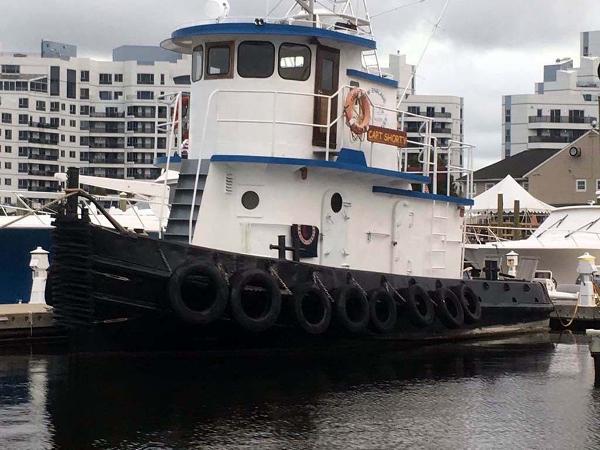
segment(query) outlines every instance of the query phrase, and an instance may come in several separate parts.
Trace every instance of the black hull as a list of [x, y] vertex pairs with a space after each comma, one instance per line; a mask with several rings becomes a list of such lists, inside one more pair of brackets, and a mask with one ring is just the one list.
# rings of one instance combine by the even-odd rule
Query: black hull
[[[514, 281], [459, 280], [404, 276], [319, 266], [298, 262], [230, 253], [125, 233], [92, 225], [81, 219], [59, 215], [55, 224], [48, 296], [58, 322], [70, 330], [74, 344], [84, 349], [101, 350], [115, 348], [131, 350], [172, 349], [208, 350], [212, 349], [295, 348], [353, 344], [357, 342], [372, 341], [373, 345], [382, 346], [402, 342], [411, 344], [443, 340], [471, 339], [537, 330], [547, 326], [552, 307], [546, 291], [540, 284]], [[366, 331], [355, 336], [333, 325], [325, 334], [317, 336], [308, 335], [296, 326], [285, 313], [287, 297], [283, 296], [282, 315], [276, 325], [263, 333], [253, 333], [243, 330], [226, 311], [222, 318], [207, 326], [187, 325], [174, 314], [168, 299], [168, 283], [175, 269], [188, 262], [202, 262], [217, 266], [231, 275], [249, 269], [274, 270], [289, 289], [313, 279], [313, 272], [317, 271], [323, 284], [331, 291], [353, 279], [367, 292], [381, 287], [383, 276], [393, 287], [400, 288], [416, 283], [431, 292], [440, 287], [453, 287], [465, 283], [479, 296], [482, 308], [481, 321], [450, 330], [436, 318], [433, 324], [423, 328], [415, 326], [400, 308], [394, 331], [384, 335]]]

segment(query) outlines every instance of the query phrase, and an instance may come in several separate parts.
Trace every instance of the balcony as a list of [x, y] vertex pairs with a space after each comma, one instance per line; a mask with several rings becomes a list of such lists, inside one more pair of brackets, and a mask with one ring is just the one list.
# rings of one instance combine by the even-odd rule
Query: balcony
[[433, 127], [432, 129], [432, 133], [437, 134], [441, 134], [439, 133], [446, 134], [451, 134], [452, 132], [453, 131], [449, 128], [443, 128]]
[[59, 191], [59, 187], [58, 185], [54, 187], [50, 186], [28, 186], [27, 189], [28, 191], [41, 192], [55, 192]]
[[129, 164], [154, 164], [154, 159], [152, 158], [136, 158], [134, 159], [128, 159], [127, 162]]
[[569, 143], [575, 140], [576, 138], [565, 136], [529, 136], [528, 141], [530, 143]]
[[32, 176], [54, 177], [55, 173], [58, 172], [58, 169], [54, 170], [29, 170], [27, 173]]
[[107, 157], [89, 157], [88, 162], [94, 164], [124, 164], [124, 160], [121, 156], [121, 158]]
[[90, 117], [97, 118], [124, 118], [126, 113], [122, 112], [113, 112], [109, 113], [105, 112], [90, 112]]
[[58, 155], [46, 155], [32, 154], [28, 154], [28, 159], [38, 160], [43, 161], [58, 161]]
[[120, 149], [124, 148], [125, 142], [121, 141], [95, 142], [91, 141], [88, 146], [93, 149]]
[[38, 122], [34, 123], [35, 122], [29, 122], [29, 126], [32, 127], [40, 128], [45, 129], [58, 129], [59, 127], [59, 125], [58, 124], [54, 125], [54, 124]]
[[96, 133], [107, 134], [122, 134], [126, 131], [124, 127], [89, 127], [88, 130], [90, 134]]
[[58, 139], [54, 140], [45, 139], [37, 138], [29, 138], [27, 142], [32, 143], [46, 145], [53, 145], [55, 146], [59, 144], [59, 143]]
[[597, 118], [593, 117], [572, 117], [564, 116], [554, 117], [546, 115], [547, 116], [529, 116], [529, 123], [561, 123], [584, 124], [590, 124]]

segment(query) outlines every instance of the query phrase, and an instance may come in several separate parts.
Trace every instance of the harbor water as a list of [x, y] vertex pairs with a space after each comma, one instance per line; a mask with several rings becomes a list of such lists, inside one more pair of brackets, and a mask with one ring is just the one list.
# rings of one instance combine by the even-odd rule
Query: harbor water
[[0, 358], [0, 448], [7, 449], [101, 449], [258, 448], [262, 449], [347, 448], [495, 448], [560, 449], [600, 447], [600, 389], [594, 387], [593, 363], [586, 343], [570, 335], [542, 334], [523, 338], [379, 352], [363, 348], [323, 352], [219, 354], [97, 355], [77, 355], [5, 352]]

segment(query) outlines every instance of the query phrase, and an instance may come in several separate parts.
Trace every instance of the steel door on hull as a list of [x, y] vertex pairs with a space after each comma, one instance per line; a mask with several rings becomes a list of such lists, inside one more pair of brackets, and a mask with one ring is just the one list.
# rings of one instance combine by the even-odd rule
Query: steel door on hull
[[392, 272], [398, 274], [404, 274], [408, 275], [422, 273], [423, 268], [424, 256], [427, 251], [428, 243], [424, 233], [424, 224], [420, 224], [414, 206], [408, 201], [400, 201], [395, 204], [393, 211], [392, 226], [392, 241], [393, 245], [392, 258]]
[[[316, 60], [315, 93], [329, 96], [335, 94], [339, 87], [339, 59], [340, 55], [339, 50], [323, 46], [318, 46], [317, 51]], [[314, 112], [314, 124], [327, 124], [328, 99], [321, 97], [315, 97]], [[316, 127], [313, 130], [313, 145], [322, 147], [326, 147], [326, 141], [327, 127], [320, 128]], [[338, 102], [337, 97], [331, 100], [331, 108], [329, 122], [333, 121], [337, 115]], [[336, 149], [337, 125], [333, 125], [330, 130], [330, 148]]]
[[345, 201], [340, 193], [333, 191], [329, 191], [324, 195], [322, 207], [321, 232], [322, 243], [321, 244], [321, 264], [336, 267], [342, 267], [346, 266], [349, 253], [347, 238], [348, 234], [348, 223], [350, 219], [349, 210], [351, 204]]

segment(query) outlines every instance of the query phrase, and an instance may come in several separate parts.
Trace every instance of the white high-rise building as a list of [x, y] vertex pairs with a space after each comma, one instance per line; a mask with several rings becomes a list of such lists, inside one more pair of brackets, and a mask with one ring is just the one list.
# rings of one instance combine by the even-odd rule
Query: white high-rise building
[[190, 61], [177, 54], [156, 47], [136, 46], [124, 46], [113, 50], [113, 61], [102, 61], [77, 57], [77, 47], [44, 40], [40, 54], [0, 53], [0, 203], [15, 203], [16, 195], [10, 191], [22, 191], [36, 203], [43, 203], [60, 187], [54, 172], [64, 172], [68, 166], [79, 167], [82, 174], [115, 178], [154, 179], [161, 173], [153, 164], [155, 157], [165, 155], [167, 145], [165, 129], [157, 125], [167, 122], [168, 106], [157, 101], [161, 96], [189, 89]]
[[576, 69], [571, 58], [558, 59], [554, 64], [544, 66], [544, 81], [535, 84], [535, 94], [511, 95], [503, 96], [502, 106], [503, 110], [502, 157], [507, 157], [529, 149], [561, 149], [568, 143], [574, 141], [590, 129], [593, 123], [598, 117], [598, 97], [600, 93], [599, 67], [600, 63], [600, 31], [581, 32], [580, 39], [580, 66]]

